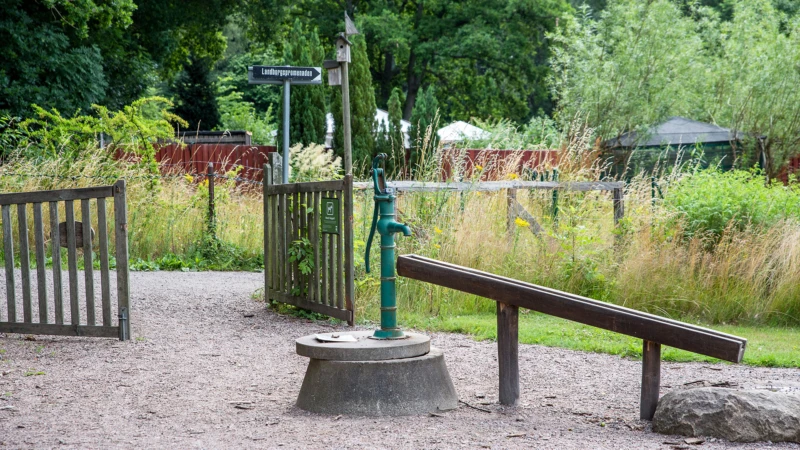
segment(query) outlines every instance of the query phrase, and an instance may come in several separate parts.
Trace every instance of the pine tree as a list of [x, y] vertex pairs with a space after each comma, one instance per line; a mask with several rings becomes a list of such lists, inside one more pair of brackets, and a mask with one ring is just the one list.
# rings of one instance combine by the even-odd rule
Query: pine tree
[[435, 96], [434, 88], [431, 84], [423, 94], [417, 97], [411, 116], [411, 126], [409, 130], [409, 136], [412, 141], [412, 148], [410, 160], [410, 165], [412, 172], [416, 172], [419, 168], [418, 166], [421, 162], [421, 154], [425, 151], [430, 151], [434, 149], [438, 146], [438, 137], [437, 133], [438, 123], [438, 102]]
[[174, 112], [188, 122], [188, 131], [199, 130], [211, 130], [218, 126], [220, 121], [220, 115], [216, 97], [216, 89], [212, 82], [210, 69], [212, 64], [210, 60], [192, 55], [174, 84], [173, 89], [176, 106]]
[[[323, 144], [325, 140], [326, 129], [325, 116], [325, 99], [322, 85], [293, 85], [290, 89], [290, 145], [301, 143], [305, 146], [315, 143]], [[298, 18], [291, 33], [296, 37], [287, 44], [284, 49], [284, 63], [293, 66], [317, 67], [321, 65], [324, 54], [316, 29], [310, 34], [310, 38], [306, 38], [302, 25]], [[278, 142], [282, 142], [283, 125], [279, 129]], [[283, 117], [282, 110], [279, 117]]]
[[406, 172], [405, 167], [405, 155], [406, 157], [404, 135], [402, 131], [402, 91], [398, 88], [394, 88], [388, 101], [388, 112], [389, 116], [388, 133], [388, 138], [391, 149], [389, 154], [390, 158], [387, 162], [387, 172], [395, 176], [401, 176]]
[[[356, 35], [348, 38], [353, 44], [351, 48], [351, 62], [349, 66], [349, 86], [351, 109], [351, 128], [353, 173], [357, 175], [364, 175], [371, 164], [371, 160], [374, 155], [375, 144], [374, 131], [376, 127], [375, 120], [376, 105], [368, 56], [366, 50], [366, 44], [362, 35]], [[331, 109], [335, 120], [334, 147], [336, 154], [343, 157], [344, 151], [342, 121], [342, 109], [341, 90], [335, 90]]]

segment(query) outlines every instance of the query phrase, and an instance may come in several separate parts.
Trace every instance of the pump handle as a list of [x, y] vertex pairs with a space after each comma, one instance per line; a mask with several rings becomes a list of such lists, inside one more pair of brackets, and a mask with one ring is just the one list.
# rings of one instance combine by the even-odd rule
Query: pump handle
[[[372, 176], [374, 184], [375, 195], [384, 195], [386, 188], [385, 183], [384, 170], [381, 166], [387, 157], [386, 153], [381, 153], [374, 158], [372, 164]], [[375, 202], [371, 227], [366, 245], [365, 254], [365, 264], [366, 272], [370, 273], [369, 253], [370, 255], [371, 245], [376, 229], [378, 218], [379, 209], [377, 201]]]

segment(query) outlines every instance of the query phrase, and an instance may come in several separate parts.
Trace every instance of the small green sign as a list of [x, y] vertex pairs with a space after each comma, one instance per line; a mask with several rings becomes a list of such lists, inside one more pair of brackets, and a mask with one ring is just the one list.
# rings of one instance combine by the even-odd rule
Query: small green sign
[[339, 234], [340, 226], [340, 202], [338, 198], [321, 198], [321, 227], [322, 233], [333, 234]]

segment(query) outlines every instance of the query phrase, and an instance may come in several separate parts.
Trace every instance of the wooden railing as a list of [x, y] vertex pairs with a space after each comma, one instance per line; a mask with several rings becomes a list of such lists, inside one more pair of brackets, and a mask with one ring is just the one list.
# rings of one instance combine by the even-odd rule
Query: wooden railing
[[643, 364], [640, 417], [646, 420], [652, 419], [658, 401], [660, 381], [660, 349], [662, 344], [732, 362], [741, 362], [746, 345], [746, 339], [709, 329], [552, 289], [535, 285], [477, 270], [414, 255], [403, 255], [398, 258], [397, 270], [399, 275], [481, 296], [497, 302], [498, 338], [498, 356], [500, 383], [500, 403], [508, 405], [515, 405], [519, 397], [518, 340], [518, 308], [520, 307], [643, 339]]

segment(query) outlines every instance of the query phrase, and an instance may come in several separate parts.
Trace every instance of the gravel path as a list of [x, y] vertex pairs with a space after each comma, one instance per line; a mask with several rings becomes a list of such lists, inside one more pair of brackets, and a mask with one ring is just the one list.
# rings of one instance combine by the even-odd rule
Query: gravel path
[[[650, 433], [647, 423], [637, 421], [640, 362], [618, 357], [525, 345], [520, 348], [522, 394], [519, 408], [504, 408], [497, 405], [497, 362], [494, 342], [475, 342], [462, 335], [434, 334], [432, 343], [443, 350], [460, 399], [484, 411], [464, 406], [441, 415], [398, 418], [333, 417], [310, 414], [293, 407], [308, 360], [294, 354], [295, 337], [334, 329], [326, 324], [277, 315], [249, 297], [263, 282], [261, 273], [131, 273], [133, 339], [125, 344], [115, 340], [37, 336], [33, 341], [21, 335], [0, 335], [0, 448], [437, 448], [670, 449], [681, 439]], [[800, 371], [725, 365], [663, 363], [662, 393], [694, 381], [730, 382], [748, 386], [800, 385]], [[709, 440], [701, 448], [762, 448], [800, 449], [800, 445], [784, 444], [739, 445]]]

